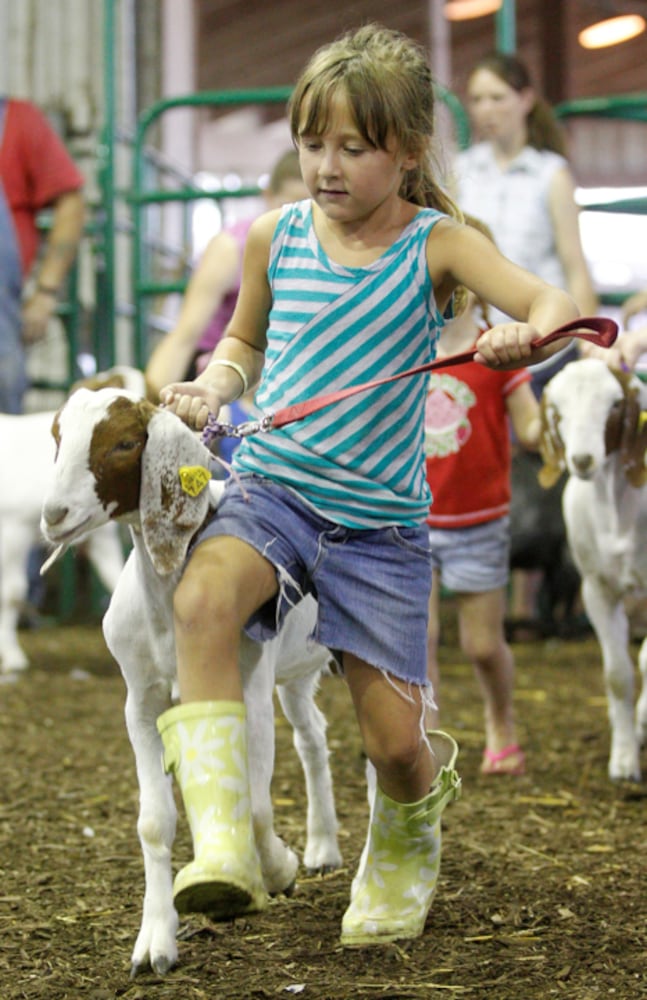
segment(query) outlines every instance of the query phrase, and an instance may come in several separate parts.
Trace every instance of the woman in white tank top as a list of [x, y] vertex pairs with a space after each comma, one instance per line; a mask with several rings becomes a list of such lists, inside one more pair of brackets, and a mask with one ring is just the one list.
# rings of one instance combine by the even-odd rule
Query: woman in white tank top
[[458, 155], [456, 163], [456, 190], [458, 202], [463, 211], [479, 218], [489, 226], [499, 247], [507, 257], [546, 280], [569, 291], [584, 315], [596, 314], [598, 304], [581, 244], [574, 181], [566, 159], [564, 138], [548, 104], [538, 97], [525, 65], [515, 56], [497, 53], [482, 59], [471, 72], [467, 86], [467, 105], [478, 142]]

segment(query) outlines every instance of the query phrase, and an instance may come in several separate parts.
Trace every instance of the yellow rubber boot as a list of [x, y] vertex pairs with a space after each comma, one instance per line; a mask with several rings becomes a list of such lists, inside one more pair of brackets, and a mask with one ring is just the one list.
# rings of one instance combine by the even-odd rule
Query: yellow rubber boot
[[164, 747], [164, 764], [167, 772], [173, 773], [180, 787], [193, 840], [194, 860], [178, 872], [174, 882], [174, 902], [179, 913], [202, 912], [214, 919], [222, 919], [264, 908], [269, 900], [263, 882], [253, 831], [247, 765], [247, 739], [244, 704], [238, 702], [208, 701], [178, 705], [163, 713], [156, 722]]
[[441, 847], [441, 828], [440, 817], [446, 805], [460, 795], [460, 779], [454, 769], [458, 748], [453, 738], [437, 730], [427, 734], [430, 745], [441, 768], [428, 795], [418, 803], [399, 803], [390, 799], [376, 786], [367, 840], [351, 890], [351, 903], [343, 917], [341, 943], [350, 947], [387, 943], [395, 940], [416, 938], [422, 933], [436, 887], [440, 867]]

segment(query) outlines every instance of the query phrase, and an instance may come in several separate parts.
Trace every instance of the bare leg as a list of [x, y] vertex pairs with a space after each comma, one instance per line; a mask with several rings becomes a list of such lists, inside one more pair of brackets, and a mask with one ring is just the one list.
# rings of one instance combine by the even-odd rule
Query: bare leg
[[353, 655], [345, 653], [344, 658], [344, 670], [353, 701], [366, 754], [375, 767], [379, 786], [386, 795], [398, 802], [415, 802], [427, 794], [436, 774], [437, 769], [423, 736], [423, 706], [421, 689], [417, 685], [407, 684], [372, 667]]
[[179, 688], [182, 702], [209, 700], [243, 701], [243, 695], [239, 667], [239, 647], [241, 630], [251, 614], [277, 592], [276, 572], [273, 566], [249, 545], [235, 538], [218, 537], [207, 540], [197, 547], [176, 590], [174, 605]]
[[[484, 701], [484, 709], [486, 744], [486, 756], [492, 758], [517, 746], [513, 703], [514, 681], [514, 661], [512, 652], [505, 640], [503, 625], [505, 606], [505, 588], [481, 593], [458, 595], [459, 625], [461, 648], [473, 663]], [[516, 772], [523, 764], [523, 756], [520, 751], [510, 754], [498, 762], [497, 771]]]

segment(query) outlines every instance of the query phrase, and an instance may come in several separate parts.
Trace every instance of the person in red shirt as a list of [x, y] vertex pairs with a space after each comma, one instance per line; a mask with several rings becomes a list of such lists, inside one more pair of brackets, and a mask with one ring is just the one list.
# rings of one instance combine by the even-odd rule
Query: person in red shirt
[[[428, 644], [428, 675], [437, 696], [438, 688], [439, 605], [441, 584], [456, 595], [461, 648], [474, 666], [484, 700], [485, 746], [481, 768], [485, 774], [523, 774], [526, 757], [517, 740], [513, 708], [514, 658], [503, 631], [509, 573], [509, 524], [511, 451], [510, 421], [520, 444], [536, 450], [539, 438], [539, 408], [530, 386], [530, 376], [526, 369], [507, 371], [489, 369], [472, 361], [433, 372], [429, 379], [425, 419], [425, 442], [427, 477], [434, 498], [427, 518], [432, 556], [433, 582], [429, 611]], [[469, 350], [489, 324], [486, 304], [469, 294], [463, 313], [447, 324], [440, 341], [439, 357]], [[429, 724], [437, 725], [436, 710], [431, 710]], [[470, 223], [490, 235], [485, 227], [470, 218]]]
[[[25, 346], [40, 340], [44, 336], [64, 280], [75, 258], [83, 229], [85, 211], [82, 191], [84, 179], [61, 141], [43, 113], [29, 101], [0, 97], [0, 412], [21, 413], [23, 394], [27, 384], [25, 364]], [[47, 207], [52, 209], [51, 227], [44, 245], [33, 290], [24, 298], [25, 283], [32, 273], [41, 244], [37, 221], [38, 214]]]

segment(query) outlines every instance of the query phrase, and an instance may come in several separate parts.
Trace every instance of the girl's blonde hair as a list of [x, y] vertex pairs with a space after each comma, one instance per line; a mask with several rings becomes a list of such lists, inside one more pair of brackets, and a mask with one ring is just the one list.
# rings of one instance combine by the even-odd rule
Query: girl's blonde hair
[[400, 150], [418, 158], [418, 166], [406, 172], [399, 193], [403, 199], [417, 205], [434, 208], [460, 221], [463, 214], [436, 180], [432, 147], [435, 126], [433, 79], [424, 50], [404, 34], [371, 23], [344, 35], [316, 51], [297, 82], [289, 102], [288, 111], [293, 139], [297, 144], [301, 134], [321, 135], [325, 132], [331, 112], [331, 99], [341, 90], [347, 99], [360, 134], [373, 148], [386, 150], [389, 142], [396, 141]]
[[[538, 150], [549, 150], [566, 156], [566, 143], [563, 131], [549, 104], [543, 98], [536, 96], [535, 102], [528, 115], [526, 122], [528, 144]], [[506, 53], [494, 52], [485, 56], [477, 62], [470, 73], [470, 78], [479, 70], [488, 70], [519, 94], [526, 89], [535, 89], [528, 68], [518, 57]]]

